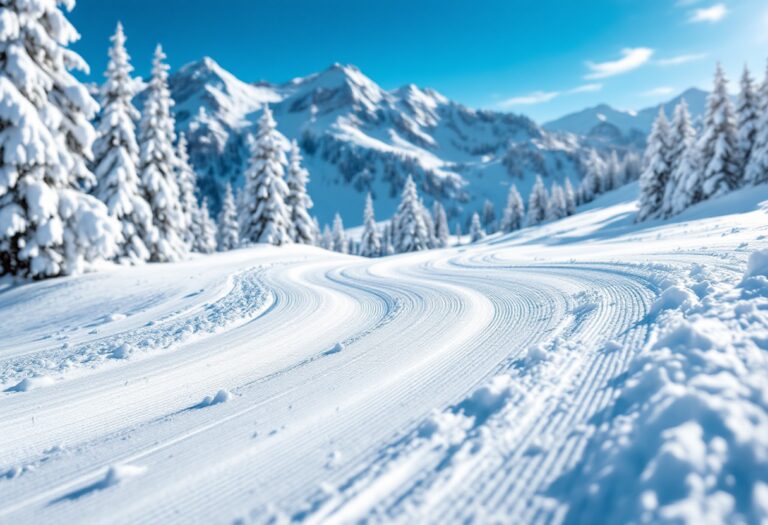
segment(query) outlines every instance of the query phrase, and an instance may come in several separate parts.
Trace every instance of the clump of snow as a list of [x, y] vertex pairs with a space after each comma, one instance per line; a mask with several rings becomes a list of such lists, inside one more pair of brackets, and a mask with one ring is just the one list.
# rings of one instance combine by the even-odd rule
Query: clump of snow
[[537, 344], [529, 347], [526, 353], [525, 360], [526, 364], [533, 364], [541, 362], [547, 360], [548, 354], [546, 348], [543, 344]]
[[606, 353], [610, 353], [619, 351], [623, 349], [623, 345], [615, 341], [608, 341], [603, 347], [603, 352]]
[[112, 359], [127, 359], [133, 351], [133, 346], [127, 343], [123, 343], [115, 348], [111, 354]]
[[482, 424], [491, 416], [503, 408], [506, 402], [512, 396], [512, 377], [508, 375], [498, 375], [492, 379], [489, 383], [477, 389], [467, 398], [457, 405], [456, 409], [466, 416], [474, 419], [475, 426]]
[[127, 464], [110, 466], [105, 476], [100, 485], [100, 488], [106, 488], [114, 486], [141, 475], [145, 473], [147, 469], [145, 466], [139, 466]]
[[227, 402], [231, 400], [233, 396], [229, 391], [224, 389], [220, 389], [214, 396], [206, 396], [195, 408], [203, 408]]
[[680, 285], [674, 285], [665, 289], [655, 301], [651, 308], [650, 314], [657, 314], [665, 310], [676, 309], [680, 309], [685, 310], [695, 305], [698, 301], [698, 297], [689, 289]]
[[768, 279], [768, 249], [764, 249], [755, 251], [751, 254], [748, 261], [747, 268], [744, 274], [744, 281], [754, 278], [759, 278]]
[[326, 351], [325, 351], [323, 355], [330, 355], [339, 353], [343, 351], [345, 347], [344, 343], [338, 342], [330, 349]]
[[55, 382], [50, 376], [41, 375], [39, 376], [34, 376], [25, 378], [15, 385], [5, 390], [8, 392], [26, 392], [38, 388], [49, 386]]

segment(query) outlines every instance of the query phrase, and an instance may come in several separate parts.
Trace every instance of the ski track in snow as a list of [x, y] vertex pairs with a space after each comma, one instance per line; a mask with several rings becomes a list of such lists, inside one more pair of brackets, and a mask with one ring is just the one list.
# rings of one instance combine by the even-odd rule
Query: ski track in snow
[[[601, 446], [595, 438], [618, 394], [617, 378], [627, 371], [635, 354], [653, 338], [652, 305], [668, 281], [700, 264], [721, 281], [734, 280], [744, 266], [745, 254], [736, 249], [659, 251], [618, 260], [597, 256], [590, 260], [521, 261], [514, 246], [490, 244], [367, 261], [299, 247], [247, 249], [173, 265], [154, 265], [26, 286], [0, 293], [0, 309], [12, 323], [0, 342], [0, 523], [244, 523], [492, 522], [513, 516], [518, 523], [563, 522], [573, 482], [567, 474]], [[46, 377], [27, 391], [11, 391], [27, 376]], [[31, 312], [45, 304], [50, 316], [34, 320]], [[91, 298], [103, 286], [114, 286], [109, 297]], [[58, 304], [65, 296], [81, 301], [81, 307]]]

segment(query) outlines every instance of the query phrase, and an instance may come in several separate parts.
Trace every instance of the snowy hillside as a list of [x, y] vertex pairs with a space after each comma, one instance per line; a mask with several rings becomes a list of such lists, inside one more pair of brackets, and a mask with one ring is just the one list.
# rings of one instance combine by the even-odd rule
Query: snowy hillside
[[[542, 125], [547, 130], [573, 133], [587, 138], [589, 143], [611, 145], [641, 149], [645, 144], [645, 140], [658, 113], [658, 106], [654, 106], [638, 111], [619, 110], [605, 104], [600, 105], [567, 115]], [[663, 104], [666, 113], [670, 116], [681, 99], [685, 99], [694, 121], [697, 121], [704, 115], [708, 93], [700, 89], [690, 88], [678, 96]]]
[[[599, 198], [572, 217], [470, 246], [367, 260], [299, 246], [246, 248], [176, 263], [105, 269], [99, 273], [22, 285], [0, 292], [0, 523], [381, 523], [517, 522], [586, 523], [668, 522], [760, 523], [768, 519], [768, 362], [767, 355], [768, 257], [749, 256], [767, 245], [768, 186], [751, 187], [691, 208], [671, 221], [633, 224], [637, 187], [631, 185]], [[360, 86], [367, 98], [395, 96]], [[303, 98], [285, 98], [299, 113]]]
[[510, 182], [515, 182], [526, 196], [536, 173], [560, 182], [568, 175], [576, 184], [581, 176], [580, 159], [584, 153], [578, 138], [545, 131], [525, 116], [470, 109], [451, 101], [432, 90], [410, 85], [391, 91], [384, 90], [354, 66], [336, 64], [319, 73], [280, 84], [248, 84], [230, 74], [209, 58], [188, 65], [171, 75], [171, 90], [176, 103], [177, 128], [189, 135], [192, 162], [200, 174], [199, 184], [216, 210], [226, 182], [232, 180], [239, 186], [248, 155], [247, 136], [253, 133], [263, 104], [271, 104], [280, 131], [288, 138], [299, 140], [312, 178], [309, 189], [316, 205], [313, 211], [322, 222], [330, 222], [335, 211], [340, 211], [348, 225], [360, 224], [365, 193], [370, 190], [375, 195], [377, 212], [382, 216], [392, 215], [403, 184], [409, 174], [414, 176], [429, 204], [434, 198], [443, 201], [450, 215], [466, 218], [488, 198], [501, 208]]

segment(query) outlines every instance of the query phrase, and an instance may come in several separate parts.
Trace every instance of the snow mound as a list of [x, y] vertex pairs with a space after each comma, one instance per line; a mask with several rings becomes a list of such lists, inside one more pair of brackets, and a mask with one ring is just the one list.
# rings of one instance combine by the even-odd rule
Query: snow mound
[[6, 392], [26, 392], [38, 388], [49, 386], [53, 384], [55, 380], [49, 376], [41, 375], [39, 376], [27, 377], [15, 385], [7, 389]]
[[204, 408], [215, 405], [225, 403], [229, 401], [234, 397], [229, 391], [224, 389], [220, 389], [214, 396], [207, 396], [194, 408]]
[[679, 285], [674, 285], [665, 289], [652, 305], [650, 312], [652, 314], [658, 314], [665, 310], [678, 309], [686, 310], [693, 306], [698, 302], [698, 298], [695, 293], [683, 286]]
[[323, 355], [331, 355], [339, 353], [343, 351], [345, 347], [344, 343], [338, 342], [330, 349], [324, 352]]
[[139, 466], [127, 464], [121, 465], [114, 465], [110, 467], [101, 483], [101, 488], [106, 488], [120, 484], [132, 478], [138, 477], [146, 472], [147, 468], [144, 466]]
[[511, 397], [512, 391], [512, 377], [508, 375], [500, 375], [495, 377], [487, 384], [477, 389], [468, 397], [463, 401], [457, 405], [455, 412], [460, 412], [466, 416], [474, 419], [475, 426], [483, 424], [487, 419], [497, 412], [502, 409], [506, 402]]

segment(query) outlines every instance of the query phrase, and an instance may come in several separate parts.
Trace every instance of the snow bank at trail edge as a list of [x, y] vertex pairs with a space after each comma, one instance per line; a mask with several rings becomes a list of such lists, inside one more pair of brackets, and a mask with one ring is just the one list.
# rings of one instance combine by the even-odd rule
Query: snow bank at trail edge
[[638, 355], [628, 372], [615, 410], [619, 413], [597, 432], [602, 448], [584, 464], [578, 495], [574, 497], [566, 523], [587, 523], [764, 523], [768, 523], [768, 382], [768, 259], [768, 249], [752, 253], [743, 281], [736, 285], [721, 285], [695, 302], [693, 288], [707, 280], [695, 266], [688, 282], [669, 287], [658, 302], [659, 337]]

